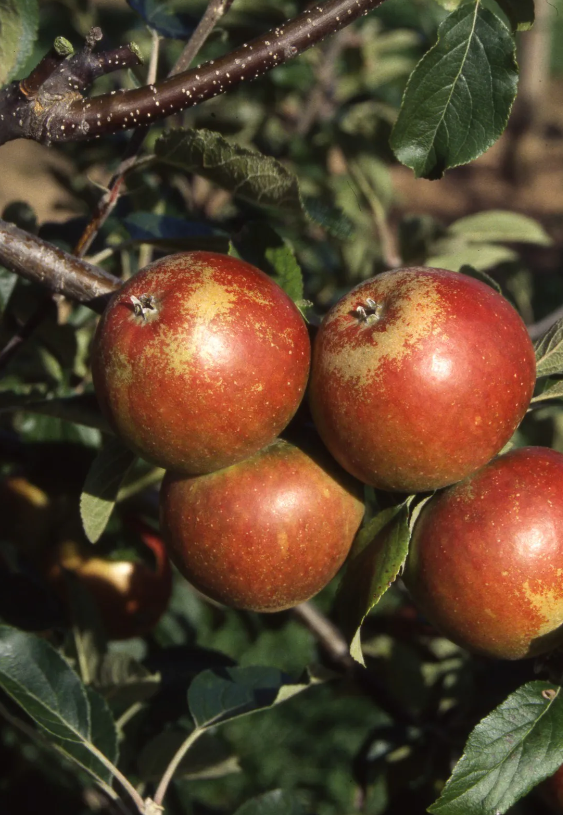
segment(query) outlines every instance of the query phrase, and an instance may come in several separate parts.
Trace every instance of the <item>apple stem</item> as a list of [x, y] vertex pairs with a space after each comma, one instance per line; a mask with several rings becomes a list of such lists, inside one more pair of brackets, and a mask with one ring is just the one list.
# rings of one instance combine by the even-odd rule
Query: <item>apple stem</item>
[[130, 298], [133, 304], [135, 316], [141, 316], [146, 322], [146, 312], [155, 310], [154, 300], [152, 295], [142, 295], [138, 298], [132, 294]]
[[382, 303], [378, 303], [371, 298], [366, 298], [365, 305], [361, 305], [357, 306], [354, 312], [359, 320], [362, 322], [367, 322], [371, 323], [380, 319], [382, 313], [383, 307]]

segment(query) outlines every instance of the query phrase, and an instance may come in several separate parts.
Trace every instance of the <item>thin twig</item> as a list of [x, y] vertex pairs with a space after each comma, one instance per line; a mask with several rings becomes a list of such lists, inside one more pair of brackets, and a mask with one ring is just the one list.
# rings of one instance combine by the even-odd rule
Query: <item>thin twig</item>
[[[75, 254], [81, 258], [85, 255], [99, 231], [117, 204], [126, 173], [134, 166], [149, 128], [145, 126], [135, 130], [121, 162], [110, 180], [107, 191], [99, 202], [91, 219], [75, 247]], [[186, 68], [191, 63], [205, 42], [215, 25], [231, 5], [234, 0], [211, 0], [206, 11], [169, 75], [171, 77], [183, 71], [183, 66], [187, 60]], [[157, 64], [159, 37], [155, 35], [147, 79], [148, 86], [153, 85], [156, 81]]]
[[340, 630], [309, 601], [296, 606], [293, 610], [294, 615], [298, 617], [313, 634], [330, 657], [337, 663], [348, 669], [353, 668], [355, 664], [353, 659], [350, 655], [348, 645]]
[[161, 779], [154, 797], [154, 803], [157, 807], [162, 805], [164, 797], [175, 772], [186, 753], [196, 740], [205, 732], [205, 728], [196, 728], [186, 739], [173, 757], [164, 774]]

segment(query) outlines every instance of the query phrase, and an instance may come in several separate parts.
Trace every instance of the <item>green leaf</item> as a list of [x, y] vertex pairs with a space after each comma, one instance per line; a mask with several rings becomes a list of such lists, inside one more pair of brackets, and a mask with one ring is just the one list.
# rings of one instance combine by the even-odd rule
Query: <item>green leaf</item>
[[406, 559], [410, 537], [409, 524], [409, 502], [384, 510], [377, 515], [358, 533], [349, 557], [345, 573], [339, 588], [336, 606], [342, 629], [350, 645], [350, 652], [353, 658], [363, 665], [364, 661], [361, 647], [360, 628], [369, 611], [375, 606], [396, 578]]
[[0, 626], [0, 685], [51, 738], [64, 753], [105, 784], [110, 784], [112, 779], [111, 772], [94, 752], [100, 750], [113, 765], [117, 759], [117, 737], [112, 717], [100, 696], [86, 688], [71, 668], [52, 646], [43, 639], [6, 626]]
[[246, 225], [236, 245], [241, 257], [269, 274], [294, 301], [303, 300], [303, 279], [301, 269], [288, 242], [282, 238], [266, 223], [254, 222]]
[[[257, 206], [299, 213], [315, 220], [328, 229], [338, 232], [337, 236], [342, 237], [345, 232], [342, 222], [344, 215], [336, 217], [334, 208], [319, 204], [320, 216], [312, 199], [303, 200], [297, 178], [280, 162], [253, 149], [230, 142], [218, 133], [208, 130], [175, 129], [167, 132], [156, 141], [155, 154], [162, 162], [206, 178], [241, 199]], [[328, 212], [332, 213], [332, 219], [328, 217]]]
[[498, 282], [483, 271], [475, 268], [469, 265], [463, 265], [459, 270], [459, 272], [482, 282], [494, 289], [498, 293], [502, 295], [502, 290]]
[[193, 16], [176, 11], [170, 7], [170, 3], [162, 0], [127, 0], [128, 4], [140, 15], [149, 27], [164, 37], [184, 40], [190, 37], [197, 24], [197, 20]]
[[495, 266], [501, 263], [513, 261], [518, 258], [517, 253], [510, 248], [492, 243], [467, 243], [459, 238], [447, 238], [437, 242], [433, 248], [433, 252], [426, 260], [424, 264], [433, 267], [457, 271], [463, 266], [470, 266], [478, 270], [484, 270]]
[[513, 30], [517, 30], [521, 31], [530, 29], [534, 25], [535, 17], [534, 0], [497, 0], [498, 4], [505, 13], [510, 21]]
[[277, 789], [264, 794], [247, 801], [235, 811], [234, 815], [304, 815], [304, 810], [300, 802], [293, 792]]
[[128, 706], [138, 702], [144, 702], [156, 694], [161, 686], [161, 673], [153, 673], [129, 654], [121, 651], [110, 651], [102, 656], [95, 680], [95, 687], [105, 698], [113, 703], [117, 702]]
[[[186, 753], [175, 772], [173, 777], [193, 780], [219, 778], [229, 774], [240, 772], [240, 766], [238, 760], [225, 743], [208, 733], [204, 733], [197, 741], [197, 748]], [[145, 745], [140, 754], [138, 761], [139, 774], [144, 781], [156, 781], [161, 778], [170, 762], [187, 738], [187, 732], [176, 730], [167, 730], [157, 736]]]
[[6, 84], [16, 77], [24, 66], [32, 51], [37, 37], [39, 18], [38, 0], [3, 0], [0, 4], [0, 86]]
[[518, 73], [514, 39], [501, 20], [478, 3], [466, 3], [446, 18], [438, 29], [438, 42], [423, 58], [412, 73], [406, 88], [400, 112], [392, 134], [391, 145], [399, 161], [414, 170], [415, 176], [433, 179], [440, 178], [447, 169], [464, 164], [478, 157], [494, 143], [504, 131], [516, 93]]
[[456, 766], [439, 799], [429, 808], [429, 812], [445, 815], [502, 815], [534, 786], [555, 772], [563, 762], [563, 699], [560, 687], [543, 681], [533, 681], [521, 687], [476, 726], [470, 735], [462, 757]]
[[563, 374], [563, 319], [553, 325], [544, 336], [535, 343], [536, 359], [536, 371], [537, 377], [550, 376], [556, 374]]
[[559, 400], [563, 398], [563, 380], [557, 380], [547, 386], [541, 393], [536, 395], [531, 401], [531, 405], [535, 405], [553, 399]]
[[2, 314], [6, 307], [18, 280], [18, 277], [4, 268], [0, 266], [0, 315]]
[[459, 219], [449, 226], [448, 233], [463, 237], [470, 242], [511, 242], [528, 243], [545, 246], [550, 246], [553, 242], [539, 223], [532, 219], [519, 213], [501, 210], [488, 210]]
[[90, 542], [95, 543], [101, 536], [106, 526], [115, 504], [120, 487], [128, 470], [135, 460], [135, 455], [117, 439], [108, 437], [93, 463], [88, 473], [80, 501], [80, 511], [84, 530]]
[[274, 667], [238, 667], [207, 670], [197, 675], [190, 686], [188, 693], [188, 702], [191, 714], [197, 727], [204, 728], [234, 719], [253, 712], [273, 707], [317, 683], [319, 679], [310, 675], [306, 676], [304, 681], [296, 681]]

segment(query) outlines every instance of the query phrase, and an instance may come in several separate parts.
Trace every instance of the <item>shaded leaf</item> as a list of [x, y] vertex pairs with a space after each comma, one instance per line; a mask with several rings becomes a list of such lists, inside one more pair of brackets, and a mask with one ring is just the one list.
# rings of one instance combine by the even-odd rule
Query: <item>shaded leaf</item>
[[490, 243], [467, 243], [459, 238], [446, 238], [438, 242], [433, 248], [433, 252], [426, 260], [426, 265], [434, 267], [457, 271], [463, 266], [470, 266], [477, 270], [483, 270], [494, 267], [498, 264], [515, 260], [519, 257], [516, 252], [506, 246]]
[[303, 279], [301, 269], [288, 242], [282, 238], [267, 223], [252, 223], [246, 225], [240, 237], [235, 243], [241, 257], [269, 274], [294, 301], [303, 300]]
[[95, 682], [96, 689], [107, 699], [113, 702], [117, 701], [122, 704], [131, 705], [137, 702], [145, 701], [157, 693], [161, 685], [161, 675], [157, 672], [152, 672], [130, 655], [121, 651], [111, 651], [103, 655], [99, 664]]
[[344, 233], [343, 222], [348, 223], [348, 219], [325, 204], [318, 204], [310, 199], [303, 201], [297, 179], [285, 166], [275, 159], [261, 154], [256, 150], [226, 140], [221, 134], [208, 130], [175, 129], [167, 132], [156, 141], [155, 155], [165, 163], [199, 175], [226, 189], [235, 196], [254, 205], [304, 214], [320, 223], [327, 229], [338, 231], [340, 238]]
[[211, 251], [228, 251], [228, 236], [208, 223], [191, 221], [182, 218], [146, 212], [135, 212], [125, 217], [121, 222], [134, 241], [168, 248], [172, 251], [182, 251], [200, 249]]
[[32, 52], [37, 37], [39, 18], [39, 12], [37, 0], [3, 0], [0, 4], [0, 87], [15, 78], [25, 65]]
[[198, 22], [193, 16], [171, 10], [170, 4], [161, 0], [127, 0], [128, 4], [140, 15], [148, 26], [164, 37], [178, 39], [189, 39]]
[[446, 170], [475, 159], [491, 146], [504, 131], [516, 93], [518, 74], [513, 37], [502, 21], [478, 3], [465, 4], [448, 16], [438, 29], [438, 42], [421, 60], [409, 78], [399, 115], [392, 134], [391, 145], [399, 161], [414, 170], [415, 176], [433, 179], [440, 178]]
[[540, 393], [535, 396], [531, 401], [531, 405], [533, 405], [553, 399], [563, 399], [563, 380], [558, 380], [551, 383], [549, 383], [547, 387]]
[[6, 307], [17, 282], [19, 278], [15, 274], [10, 272], [3, 267], [0, 266], [0, 316]]
[[[186, 753], [174, 774], [174, 778], [193, 779], [209, 779], [222, 777], [229, 774], [240, 772], [240, 766], [237, 759], [226, 744], [208, 733], [204, 733], [197, 741], [197, 748]], [[161, 778], [173, 757], [187, 738], [186, 731], [169, 730], [160, 734], [145, 745], [139, 756], [138, 765], [139, 774], [144, 781], [156, 781]]]
[[459, 219], [449, 226], [448, 233], [464, 237], [469, 242], [511, 242], [528, 243], [545, 246], [552, 245], [553, 241], [538, 222], [533, 219], [519, 213], [501, 210], [488, 210]]
[[343, 632], [350, 645], [350, 653], [354, 659], [363, 665], [364, 661], [361, 647], [360, 628], [369, 611], [374, 607], [396, 578], [407, 556], [410, 537], [408, 502], [385, 510], [376, 515], [358, 534], [348, 559], [346, 570], [339, 588], [336, 604], [337, 612]]
[[305, 681], [297, 681], [275, 668], [267, 667], [253, 666], [226, 668], [205, 671], [197, 675], [190, 686], [188, 693], [188, 702], [191, 714], [197, 727], [204, 728], [254, 712], [275, 706], [317, 683], [318, 679], [309, 675], [305, 676]]
[[488, 285], [498, 293], [502, 295], [502, 290], [497, 281], [481, 270], [476, 269], [469, 265], [463, 265], [459, 270], [459, 272], [478, 280]]
[[246, 802], [235, 811], [234, 815], [304, 815], [304, 810], [300, 802], [293, 792], [277, 789], [256, 797]]
[[55, 742], [68, 756], [106, 784], [111, 783], [111, 772], [92, 751], [92, 747], [98, 748], [113, 764], [117, 758], [117, 739], [112, 717], [100, 696], [86, 688], [71, 668], [52, 646], [41, 638], [4, 626], [0, 626], [0, 685]]
[[96, 542], [103, 533], [115, 504], [120, 487], [127, 472], [135, 459], [135, 455], [116, 438], [108, 438], [94, 461], [88, 473], [80, 501], [80, 511], [85, 534], [92, 543]]
[[499, 5], [505, 13], [510, 21], [513, 30], [517, 30], [521, 31], [530, 29], [534, 25], [535, 17], [534, 0], [497, 0]]
[[501, 815], [534, 786], [555, 772], [563, 762], [563, 701], [560, 687], [543, 681], [534, 681], [522, 686], [488, 716], [479, 723], [470, 735], [462, 757], [456, 766], [440, 797], [427, 811], [440, 815]]
[[551, 327], [546, 334], [535, 343], [536, 359], [536, 372], [538, 377], [548, 376], [563, 373], [563, 320], [560, 320]]

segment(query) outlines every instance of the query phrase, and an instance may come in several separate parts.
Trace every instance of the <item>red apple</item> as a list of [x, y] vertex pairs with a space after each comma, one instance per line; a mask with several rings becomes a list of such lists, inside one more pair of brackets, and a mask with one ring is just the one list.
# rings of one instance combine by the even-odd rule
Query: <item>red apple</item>
[[303, 602], [321, 590], [334, 576], [346, 557], [363, 516], [363, 506], [356, 483], [325, 455], [311, 454], [285, 441], [277, 440], [253, 457], [223, 470], [195, 478], [166, 473], [161, 490], [161, 528], [172, 560], [186, 579], [205, 595], [228, 606], [264, 612], [280, 611]]
[[340, 300], [327, 314], [315, 339], [310, 386], [310, 403], [315, 423], [325, 444], [340, 464], [359, 479], [383, 490], [410, 492], [428, 491], [454, 483], [478, 469], [501, 450], [525, 415], [535, 383], [535, 352], [524, 324], [509, 302], [487, 285], [467, 276], [443, 270], [417, 267], [387, 272], [359, 285]]
[[146, 525], [135, 521], [133, 525], [144, 543], [152, 552], [154, 559], [154, 568], [144, 561], [110, 560], [93, 553], [93, 547], [71, 540], [61, 541], [50, 555], [50, 562], [46, 570], [46, 576], [61, 598], [66, 602], [67, 596], [63, 570], [71, 571], [83, 587], [89, 592], [96, 604], [107, 635], [110, 639], [124, 639], [144, 635], [153, 629], [168, 606], [172, 590], [172, 578], [170, 565], [162, 539]]
[[563, 641], [563, 455], [547, 448], [530, 447], [519, 449], [497, 458], [472, 476], [435, 496], [424, 507], [415, 525], [403, 579], [417, 607], [448, 638], [467, 649], [492, 657], [515, 659], [537, 655], [550, 650]]
[[292, 418], [302, 398], [307, 381], [310, 358], [310, 345], [305, 324], [294, 303], [273, 280], [252, 265], [225, 255], [207, 252], [187, 252], [169, 256], [150, 265], [133, 277], [113, 297], [100, 322], [92, 350], [92, 372], [96, 392], [102, 410], [117, 433], [137, 454], [161, 467], [192, 474], [210, 472], [248, 457], [273, 440]]

